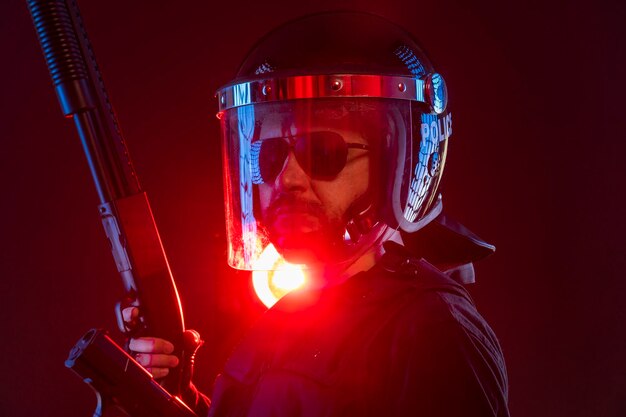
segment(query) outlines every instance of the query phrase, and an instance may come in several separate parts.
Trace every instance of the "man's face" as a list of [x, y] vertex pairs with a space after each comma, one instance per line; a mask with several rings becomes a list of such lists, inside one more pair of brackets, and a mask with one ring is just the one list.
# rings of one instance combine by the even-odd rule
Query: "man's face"
[[[302, 263], [331, 262], [341, 256], [340, 247], [336, 244], [342, 240], [346, 224], [350, 217], [349, 211], [355, 208], [355, 202], [363, 199], [367, 192], [369, 184], [370, 166], [368, 153], [365, 149], [349, 148], [345, 166], [335, 177], [323, 179], [316, 178], [305, 171], [303, 164], [296, 159], [293, 148], [289, 152], [276, 178], [259, 185], [260, 204], [264, 226], [268, 229], [270, 238], [279, 251], [288, 261]], [[346, 143], [361, 144], [367, 145], [367, 141], [344, 121], [321, 118], [304, 122], [296, 117], [290, 117], [283, 114], [274, 114], [264, 118], [259, 139], [280, 138], [293, 142], [293, 138], [302, 137], [312, 132], [332, 132], [340, 135]]]

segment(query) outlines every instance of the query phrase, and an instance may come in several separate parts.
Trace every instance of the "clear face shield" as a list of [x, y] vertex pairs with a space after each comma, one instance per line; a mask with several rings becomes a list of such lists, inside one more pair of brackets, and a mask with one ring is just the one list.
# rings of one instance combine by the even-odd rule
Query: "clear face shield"
[[[437, 73], [422, 78], [360, 75], [323, 76], [301, 76], [244, 82], [224, 87], [218, 92], [223, 148], [223, 165], [229, 266], [242, 270], [271, 271], [277, 283], [282, 275], [297, 276], [299, 270], [322, 265], [346, 265], [386, 239], [397, 229], [413, 233], [438, 214], [441, 208], [437, 188], [444, 164], [448, 138], [452, 131], [451, 115], [445, 112], [445, 84]], [[256, 292], [282, 293], [280, 288], [268, 288], [267, 278], [262, 278], [264, 288]]]
[[320, 262], [340, 262], [351, 255], [353, 239], [347, 236], [347, 225], [364, 212], [380, 212], [381, 192], [388, 186], [383, 165], [386, 155], [398, 153], [389, 147], [397, 147], [399, 132], [406, 132], [409, 104], [395, 100], [347, 98], [296, 100], [241, 106], [221, 113], [224, 157], [225, 194], [228, 223], [229, 265], [239, 269], [274, 269], [263, 258], [270, 244], [289, 261], [309, 265]]

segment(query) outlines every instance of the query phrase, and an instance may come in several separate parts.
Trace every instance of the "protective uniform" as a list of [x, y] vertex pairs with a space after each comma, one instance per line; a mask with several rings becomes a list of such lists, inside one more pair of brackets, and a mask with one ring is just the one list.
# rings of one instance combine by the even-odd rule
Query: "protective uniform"
[[[335, 12], [314, 15], [288, 23], [261, 40], [248, 55], [235, 80], [218, 91], [223, 136], [229, 263], [239, 269], [257, 269], [263, 252], [271, 243], [285, 254], [293, 243], [277, 238], [263, 201], [263, 187], [275, 181], [289, 157], [295, 159], [302, 170], [315, 181], [331, 181], [354, 158], [367, 154], [370, 170], [368, 191], [347, 210], [345, 222], [324, 241], [331, 253], [317, 252], [327, 262], [348, 266], [370, 248], [385, 245], [384, 255], [373, 269], [356, 274], [340, 284], [290, 293], [264, 314], [246, 338], [239, 344], [216, 383], [209, 416], [508, 416], [506, 369], [496, 337], [477, 311], [462, 283], [473, 282], [472, 262], [492, 252], [494, 248], [443, 215], [438, 189], [453, 119], [447, 108], [447, 90], [442, 76], [436, 72], [414, 40], [405, 31], [383, 19], [363, 13]], [[405, 247], [386, 241], [398, 230], [402, 235]]]
[[506, 371], [499, 345], [493, 332], [477, 312], [467, 291], [459, 284], [422, 259], [417, 261], [396, 248], [388, 248], [387, 252], [377, 267], [353, 277], [344, 284], [311, 292], [288, 294], [266, 313], [234, 352], [216, 383], [210, 416], [253, 416], [258, 417], [307, 416], [416, 416], [467, 417], [508, 416]]

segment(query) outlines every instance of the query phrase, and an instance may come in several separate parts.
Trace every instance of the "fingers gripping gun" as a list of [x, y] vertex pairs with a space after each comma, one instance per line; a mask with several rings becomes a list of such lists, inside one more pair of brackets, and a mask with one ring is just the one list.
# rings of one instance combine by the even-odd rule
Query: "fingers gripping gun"
[[71, 351], [66, 365], [84, 379], [94, 390], [98, 399], [98, 405], [93, 417], [101, 417], [110, 406], [121, 407], [124, 412], [133, 417], [196, 417], [195, 413], [177, 397], [170, 394], [154, 380], [150, 374], [101, 330], [93, 329], [85, 334]]
[[[139, 307], [140, 324], [132, 336], [144, 334], [169, 340], [176, 346], [175, 354], [184, 361], [183, 342], [184, 322], [179, 298], [146, 195], [141, 188], [107, 94], [75, 0], [27, 0], [28, 5], [64, 116], [73, 120], [77, 129], [100, 202], [99, 210], [103, 225], [111, 245], [113, 256], [122, 279], [128, 304]], [[163, 386], [175, 396], [181, 393], [182, 368], [180, 364], [163, 380]], [[108, 362], [95, 360], [91, 366], [104, 367]], [[118, 304], [118, 320], [121, 330], [125, 331]], [[72, 367], [82, 378], [91, 378], [81, 373], [82, 367]], [[104, 356], [115, 349], [101, 351]]]

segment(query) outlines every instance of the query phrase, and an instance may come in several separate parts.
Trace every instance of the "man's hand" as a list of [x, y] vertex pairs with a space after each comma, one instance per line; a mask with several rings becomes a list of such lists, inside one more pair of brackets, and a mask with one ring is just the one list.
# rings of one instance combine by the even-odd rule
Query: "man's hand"
[[179, 358], [171, 354], [174, 349], [174, 345], [167, 341], [159, 338], [149, 337], [141, 337], [136, 339], [130, 339], [129, 347], [131, 351], [136, 352], [134, 356], [138, 363], [151, 373], [155, 379], [160, 379], [168, 375], [169, 369], [177, 366], [179, 362]]
[[[168, 375], [170, 368], [176, 367], [179, 362], [179, 358], [171, 354], [174, 350], [174, 345], [170, 342], [166, 340], [154, 337], [140, 337], [138, 338], [130, 339], [129, 347], [131, 351], [135, 352], [134, 356], [138, 363], [151, 373], [155, 379], [160, 379]], [[128, 328], [136, 326], [139, 315], [139, 310], [135, 307], [128, 307], [123, 310], [122, 314], [125, 323]]]
[[[152, 374], [156, 380], [163, 378], [169, 374], [170, 370], [179, 364], [180, 358], [173, 355], [174, 345], [165, 339], [153, 337], [130, 338], [129, 348], [134, 354], [136, 361]], [[195, 354], [203, 343], [198, 332], [187, 329], [183, 334], [183, 347], [185, 358], [182, 367], [182, 400], [200, 416], [207, 415], [210, 405], [210, 399], [198, 391], [192, 382]], [[127, 331], [137, 327], [139, 320], [139, 310], [135, 307], [128, 307], [122, 310], [122, 317]]]

